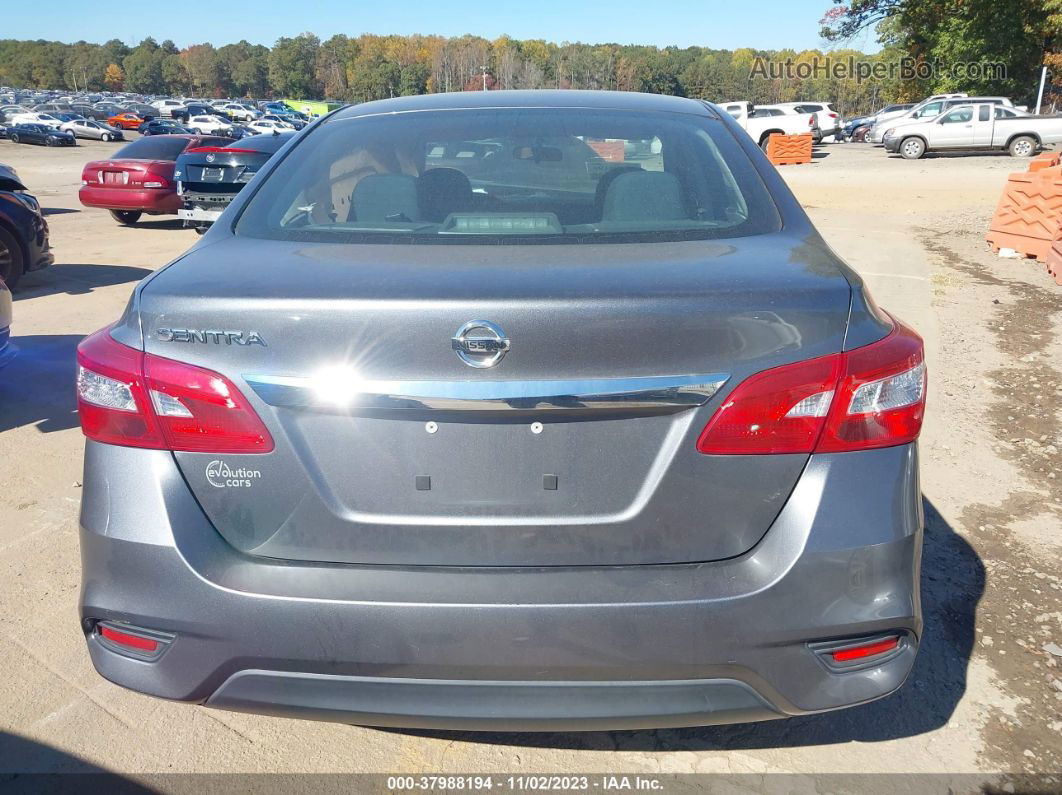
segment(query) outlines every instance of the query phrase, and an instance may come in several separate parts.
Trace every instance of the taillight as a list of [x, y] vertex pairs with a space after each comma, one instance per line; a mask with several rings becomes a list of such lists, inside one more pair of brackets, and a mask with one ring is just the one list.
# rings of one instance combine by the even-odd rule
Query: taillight
[[191, 365], [138, 351], [115, 341], [106, 328], [83, 340], [78, 347], [78, 406], [83, 431], [89, 439], [118, 445], [192, 452], [230, 453], [269, 453], [273, 448], [272, 437], [248, 401], [230, 381], [218, 373]]
[[912, 330], [896, 321], [894, 330], [881, 341], [849, 351], [778, 367], [751, 376], [736, 387], [705, 426], [696, 446], [704, 454], [768, 454], [852, 451], [901, 445], [915, 440], [920, 432], [925, 407], [926, 381], [922, 339]]

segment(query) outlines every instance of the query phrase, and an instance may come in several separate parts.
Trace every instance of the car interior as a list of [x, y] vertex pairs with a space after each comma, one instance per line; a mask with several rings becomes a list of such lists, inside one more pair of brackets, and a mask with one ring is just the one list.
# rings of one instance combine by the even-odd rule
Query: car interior
[[[425, 141], [408, 128], [357, 143], [348, 137], [328, 138], [308, 151], [308, 163], [296, 167], [295, 178], [272, 183], [286, 185], [272, 212], [272, 222], [284, 229], [370, 231], [425, 235], [563, 235], [670, 229], [705, 230], [735, 228], [750, 219], [749, 208], [728, 159], [724, 159], [714, 138], [697, 126], [671, 123], [655, 130], [643, 121], [609, 130], [551, 129], [547, 123], [535, 134], [524, 125], [510, 135], [475, 135], [478, 129], [454, 130], [470, 134]], [[738, 165], [751, 169], [746, 156], [738, 154]]]

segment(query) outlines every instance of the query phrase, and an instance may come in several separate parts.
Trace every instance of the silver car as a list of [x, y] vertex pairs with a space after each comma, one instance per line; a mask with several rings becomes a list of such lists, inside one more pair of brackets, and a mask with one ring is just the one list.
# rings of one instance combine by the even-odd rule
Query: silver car
[[874, 304], [860, 278], [830, 251], [766, 157], [726, 112], [697, 100], [634, 93], [497, 91], [408, 97], [341, 108], [293, 138], [253, 177], [194, 248], [138, 285], [122, 318], [80, 344], [77, 389], [86, 445], [81, 528], [81, 623], [93, 663], [105, 678], [143, 693], [225, 709], [385, 726], [536, 730], [661, 727], [762, 720], [836, 709], [883, 697], [903, 685], [922, 634], [918, 578], [922, 531], [917, 445], [925, 401], [923, 346], [917, 334]]
[[107, 142], [124, 140], [123, 132], [119, 129], [103, 122], [89, 119], [75, 119], [62, 124], [59, 129], [73, 133], [76, 137]]

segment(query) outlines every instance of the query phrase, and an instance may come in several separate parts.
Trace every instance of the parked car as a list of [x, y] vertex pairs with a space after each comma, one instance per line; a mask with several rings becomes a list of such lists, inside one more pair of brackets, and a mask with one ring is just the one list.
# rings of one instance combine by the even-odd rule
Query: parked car
[[162, 117], [171, 117], [174, 109], [181, 111], [184, 107], [183, 103], [175, 99], [161, 99], [149, 104], [158, 111], [157, 116]]
[[30, 143], [51, 146], [76, 146], [76, 141], [73, 134], [41, 123], [12, 124], [7, 131], [7, 136], [13, 143]]
[[834, 137], [836, 141], [840, 140], [843, 127], [843, 121], [839, 113], [830, 102], [793, 102], [791, 103], [778, 103], [779, 107], [792, 109], [795, 113], [810, 113], [816, 115], [816, 123], [821, 131], [821, 138]]
[[241, 103], [227, 103], [222, 105], [220, 109], [226, 112], [233, 121], [252, 121], [261, 117], [262, 113], [249, 105]]
[[729, 102], [720, 104], [724, 111], [734, 119], [762, 149], [766, 150], [770, 135], [778, 133], [790, 135], [812, 133], [814, 140], [820, 140], [822, 136], [814, 114], [798, 114], [789, 109], [772, 106], [755, 106], [747, 102]]
[[111, 159], [90, 162], [84, 165], [79, 199], [84, 206], [108, 209], [114, 219], [123, 225], [133, 225], [144, 215], [176, 214], [182, 206], [174, 178], [174, 165], [177, 158], [186, 148], [197, 146], [220, 146], [231, 142], [229, 138], [189, 135], [155, 135], [141, 138], [123, 147]]
[[877, 119], [868, 137], [871, 142], [878, 144], [883, 142], [885, 129], [913, 122], [927, 121], [937, 118], [945, 111], [961, 105], [973, 102], [984, 102], [1005, 107], [1013, 107], [1012, 101], [1005, 97], [968, 97], [961, 95], [953, 97], [932, 98], [917, 105], [910, 109], [892, 117], [884, 117]]
[[52, 114], [41, 112], [24, 112], [26, 113], [13, 114], [10, 119], [11, 125], [43, 125], [51, 128], [58, 129], [64, 122]]
[[[6, 283], [8, 288], [14, 288], [25, 272], [42, 269], [53, 263], [54, 257], [50, 249], [47, 223], [36, 198], [30, 194], [13, 168], [0, 164], [0, 282]], [[3, 318], [0, 316], [0, 348], [3, 348]], [[0, 295], [0, 304], [4, 298]]]
[[192, 134], [192, 130], [170, 119], [164, 118], [157, 118], [145, 122], [137, 129], [141, 135], [159, 135], [182, 134]]
[[131, 102], [126, 107], [127, 111], [135, 114], [145, 121], [149, 121], [159, 116], [159, 110], [153, 106], [145, 103], [137, 102]]
[[181, 109], [172, 109], [171, 114], [174, 119], [179, 121], [186, 126], [190, 126], [190, 118], [197, 116], [213, 116], [227, 123], [232, 123], [231, 118], [226, 115], [224, 111], [204, 103], [194, 102]]
[[[95, 111], [102, 115], [102, 121], [114, 116], [128, 111], [125, 107], [112, 102], [102, 101], [93, 106]], [[101, 116], [94, 116], [97, 120], [101, 120]]]
[[256, 135], [222, 147], [203, 147], [186, 149], [177, 159], [174, 174], [184, 206], [177, 214], [199, 233], [204, 233], [240, 191], [278, 150], [294, 136], [294, 130], [279, 134]]
[[107, 123], [111, 126], [126, 130], [136, 130], [147, 120], [135, 113], [131, 112], [122, 112], [108, 118]]
[[900, 124], [885, 131], [884, 142], [886, 151], [899, 154], [906, 159], [920, 159], [926, 152], [944, 150], [1006, 150], [1013, 157], [1030, 157], [1044, 146], [1062, 143], [1062, 117], [1051, 117], [1020, 115], [1013, 109], [990, 103], [975, 103], [952, 107], [932, 120]]
[[[13, 306], [12, 297], [9, 289], [4, 282], [3, 278], [0, 278], [0, 369], [9, 364], [17, 354], [17, 348], [11, 341], [11, 328], [13, 316]], [[3, 246], [2, 238], [0, 238], [0, 246]]]
[[[236, 710], [377, 725], [470, 730], [634, 729], [762, 720], [863, 704], [899, 689], [911, 671], [923, 632], [918, 588], [922, 522], [916, 443], [924, 412], [925, 372], [922, 340], [871, 300], [864, 281], [826, 246], [782, 178], [724, 111], [693, 99], [622, 92], [490, 91], [404, 97], [346, 107], [288, 143], [229, 206], [233, 223], [215, 223], [197, 246], [138, 285], [123, 317], [79, 345], [77, 391], [86, 445], [81, 515], [80, 623], [96, 670], [112, 682], [159, 697]], [[596, 160], [587, 140], [660, 141], [660, 155], [635, 166]], [[453, 150], [468, 167], [430, 167]]]
[[245, 126], [236, 124], [230, 128], [230, 132], [226, 135], [234, 140], [237, 140], [261, 134], [256, 131], [252, 130]]
[[275, 114], [268, 114], [261, 117], [260, 121], [270, 121], [276, 123], [282, 129], [294, 131], [305, 127], [306, 123]]
[[76, 137], [104, 141], [104, 142], [125, 140], [121, 129], [94, 120], [84, 119], [65, 122], [59, 129], [71, 133]]
[[184, 125], [195, 134], [204, 134], [227, 135], [232, 130], [232, 123], [214, 114], [208, 115], [192, 115]]
[[849, 136], [849, 140], [853, 142], [867, 142], [867, 137], [873, 126], [869, 124], [862, 124], [854, 129]]
[[913, 107], [915, 103], [899, 103], [885, 106], [874, 113], [865, 116], [853, 118], [844, 123], [843, 136], [851, 141], [853, 133], [856, 129], [865, 125], [872, 126], [876, 119], [887, 114], [894, 116]]
[[258, 134], [269, 134], [273, 132], [287, 132], [295, 130], [292, 125], [273, 120], [261, 119], [250, 122], [244, 126]]

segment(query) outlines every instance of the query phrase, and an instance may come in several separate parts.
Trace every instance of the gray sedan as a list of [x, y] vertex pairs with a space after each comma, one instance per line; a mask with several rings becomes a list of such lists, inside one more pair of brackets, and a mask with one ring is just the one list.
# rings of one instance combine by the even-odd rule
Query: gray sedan
[[81, 521], [80, 623], [93, 664], [107, 680], [155, 696], [223, 709], [384, 726], [506, 730], [625, 729], [753, 721], [827, 711], [884, 697], [905, 683], [923, 637], [918, 578], [922, 536], [917, 444], [925, 402], [926, 373], [920, 336], [874, 303], [860, 277], [828, 247], [766, 156], [725, 111], [699, 100], [622, 92], [490, 91], [405, 97], [344, 107], [296, 134], [255, 173], [204, 147], [201, 180], [234, 186], [232, 201], [195, 247], [139, 284], [121, 318], [79, 345], [77, 391], [86, 446]]
[[73, 133], [76, 137], [104, 141], [117, 141], [124, 140], [123, 131], [104, 122], [88, 119], [75, 119], [61, 125], [59, 129]]

